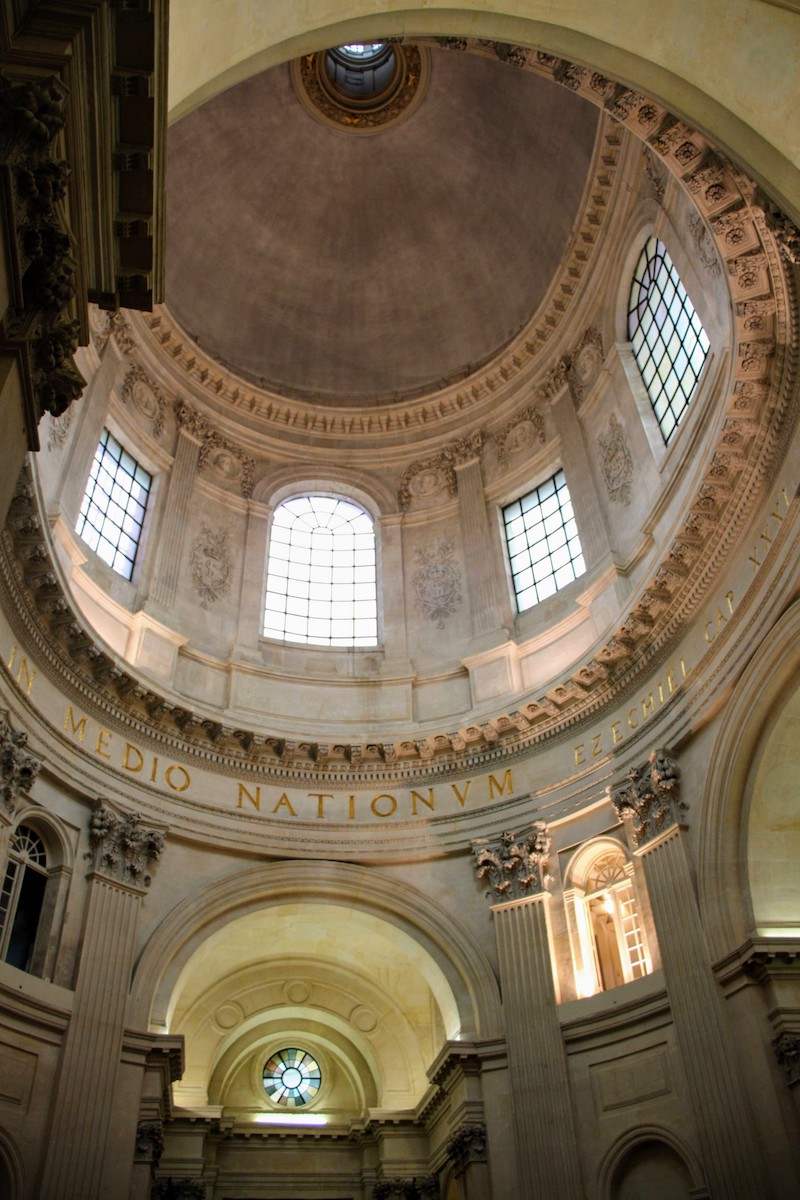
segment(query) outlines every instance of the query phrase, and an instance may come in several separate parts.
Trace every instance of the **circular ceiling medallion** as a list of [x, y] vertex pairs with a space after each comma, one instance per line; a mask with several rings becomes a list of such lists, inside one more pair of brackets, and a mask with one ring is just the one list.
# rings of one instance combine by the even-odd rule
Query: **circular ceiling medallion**
[[422, 100], [430, 78], [430, 58], [427, 51], [416, 46], [378, 42], [340, 46], [308, 55], [290, 64], [291, 78], [299, 99], [308, 112], [325, 124], [357, 133], [372, 133], [407, 117]]
[[263, 1084], [268, 1098], [275, 1104], [290, 1108], [302, 1107], [313, 1100], [321, 1085], [321, 1069], [310, 1053], [300, 1048], [293, 1047], [280, 1050], [271, 1056], [264, 1067]]

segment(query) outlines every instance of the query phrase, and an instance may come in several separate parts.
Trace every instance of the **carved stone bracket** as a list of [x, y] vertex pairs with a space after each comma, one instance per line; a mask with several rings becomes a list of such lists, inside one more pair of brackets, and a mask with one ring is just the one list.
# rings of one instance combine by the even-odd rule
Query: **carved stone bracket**
[[462, 1124], [447, 1142], [446, 1150], [448, 1158], [453, 1162], [457, 1172], [460, 1172], [473, 1162], [486, 1162], [486, 1126], [481, 1122]]
[[419, 1178], [405, 1179], [397, 1177], [377, 1183], [373, 1189], [373, 1200], [435, 1200], [439, 1195], [439, 1188], [437, 1180], [432, 1176]]
[[140, 816], [135, 813], [119, 815], [102, 799], [97, 799], [90, 821], [90, 836], [92, 869], [115, 881], [143, 889], [149, 887], [152, 881], [148, 868], [160, 859], [164, 849], [166, 838], [164, 832], [140, 827]]
[[518, 839], [516, 834], [509, 832], [502, 833], [499, 842], [490, 843], [488, 839], [478, 839], [472, 842], [472, 848], [478, 880], [488, 879], [494, 893], [503, 900], [517, 899], [543, 893], [551, 879], [547, 871], [551, 846], [551, 841], [544, 822], [534, 822], [532, 832]]
[[29, 445], [38, 450], [37, 425], [45, 411], [58, 418], [82, 392], [85, 382], [71, 360], [81, 333], [75, 307], [77, 260], [62, 212], [70, 168], [66, 162], [52, 157], [51, 145], [63, 127], [67, 90], [56, 77], [14, 86], [0, 75], [0, 191], [9, 220], [5, 229], [5, 250], [12, 267], [11, 274], [18, 281], [6, 311], [0, 314], [0, 344], [20, 357], [26, 397]]
[[157, 1167], [164, 1149], [163, 1123], [155, 1121], [140, 1121], [137, 1126], [135, 1153], [134, 1158], [136, 1162], [151, 1163], [153, 1167]]
[[610, 798], [620, 817], [632, 816], [633, 832], [636, 846], [640, 847], [657, 837], [672, 826], [680, 824], [687, 806], [680, 796], [679, 774], [677, 765], [668, 752], [662, 748], [653, 751], [645, 764], [628, 772], [628, 783], [618, 788], [609, 788]]
[[773, 1040], [772, 1045], [779, 1064], [783, 1070], [788, 1084], [793, 1085], [800, 1082], [800, 1034], [785, 1031]]
[[13, 730], [8, 721], [8, 712], [0, 712], [0, 790], [5, 808], [9, 813], [13, 813], [17, 799], [20, 793], [28, 794], [41, 769], [41, 762], [26, 752], [27, 736], [24, 732]]
[[155, 1180], [152, 1187], [151, 1200], [205, 1200], [206, 1194], [206, 1187], [202, 1180], [187, 1178], [176, 1178], [169, 1177]]

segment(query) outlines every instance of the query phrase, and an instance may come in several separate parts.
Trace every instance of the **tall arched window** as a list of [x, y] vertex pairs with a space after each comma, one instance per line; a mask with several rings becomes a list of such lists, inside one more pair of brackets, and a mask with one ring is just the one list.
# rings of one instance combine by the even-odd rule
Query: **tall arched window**
[[287, 500], [275, 510], [271, 532], [263, 636], [301, 643], [335, 646], [373, 646], [377, 644], [377, 611], [375, 537], [372, 519], [364, 509], [349, 499], [328, 495], [304, 495]]
[[652, 236], [644, 247], [634, 274], [629, 302], [628, 331], [637, 365], [648, 392], [664, 441], [668, 444], [688, 408], [708, 353], [710, 342], [664, 244]]
[[573, 886], [565, 890], [579, 995], [588, 995], [613, 988], [650, 973], [652, 968], [634, 888], [631, 866], [619, 845], [609, 839], [584, 847], [569, 872]]
[[0, 958], [14, 966], [26, 971], [30, 970], [41, 918], [47, 881], [47, 855], [45, 845], [37, 833], [27, 825], [19, 825], [11, 840], [9, 860], [0, 895]]

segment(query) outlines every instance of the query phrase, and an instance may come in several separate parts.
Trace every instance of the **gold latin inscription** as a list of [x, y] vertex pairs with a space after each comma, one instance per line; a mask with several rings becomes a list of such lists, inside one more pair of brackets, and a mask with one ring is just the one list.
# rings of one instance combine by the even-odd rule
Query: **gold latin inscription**
[[[121, 769], [133, 773], [138, 773], [144, 769], [147, 761], [144, 752], [129, 742], [121, 743], [113, 732], [98, 725], [92, 752], [102, 759], [116, 765]], [[86, 741], [88, 717], [84, 714], [76, 715], [72, 705], [68, 704], [66, 708], [63, 729], [83, 745]], [[191, 785], [190, 772], [179, 764], [168, 764], [163, 773], [163, 780], [173, 792], [185, 792]], [[158, 784], [160, 779], [159, 757], [155, 754], [150, 761], [147, 777], [151, 783]]]
[[680, 661], [680, 680], [675, 666], [670, 666], [664, 679], [656, 682], [653, 689], [643, 695], [638, 703], [627, 710], [626, 715], [615, 720], [605, 729], [592, 733], [587, 741], [576, 744], [573, 749], [574, 765], [578, 767], [603, 756], [609, 749], [623, 741], [626, 735], [626, 727], [631, 730], [637, 729], [641, 723], [653, 716], [657, 707], [663, 704], [677, 689], [687, 673], [685, 661], [681, 656]]
[[[25, 656], [20, 657], [16, 677], [17, 686], [24, 690], [26, 695], [30, 695], [34, 681], [37, 675], [37, 669], [31, 669]], [[14, 665], [17, 655], [18, 647], [14, 644], [7, 664], [9, 672], [13, 674]]]
[[[790, 502], [786, 486], [783, 486], [763, 530], [759, 533], [757, 542], [753, 544], [751, 552], [748, 556], [748, 560], [753, 564], [754, 574], [758, 571], [764, 560], [758, 556], [768, 551], [777, 533], [778, 528], [784, 519], [785, 512], [781, 512], [781, 507], [788, 511]], [[773, 528], [771, 521], [775, 523]]]

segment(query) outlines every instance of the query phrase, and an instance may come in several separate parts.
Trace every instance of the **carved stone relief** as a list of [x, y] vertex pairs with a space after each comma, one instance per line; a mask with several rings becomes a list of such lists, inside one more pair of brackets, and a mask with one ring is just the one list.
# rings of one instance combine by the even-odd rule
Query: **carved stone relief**
[[471, 843], [478, 880], [487, 878], [495, 895], [505, 900], [515, 899], [538, 894], [544, 891], [551, 878], [547, 871], [551, 846], [551, 840], [544, 822], [540, 821], [534, 823], [532, 832], [518, 839], [516, 833], [503, 832], [498, 843], [490, 843], [488, 839], [477, 839]]
[[658, 749], [653, 751], [646, 763], [628, 772], [628, 783], [617, 789], [609, 789], [611, 801], [621, 817], [628, 815], [632, 817], [634, 839], [637, 847], [641, 847], [671, 827], [680, 823], [687, 806], [680, 796], [679, 774], [677, 765], [666, 750]]
[[201, 441], [198, 457], [198, 471], [208, 467], [222, 482], [238, 482], [243, 498], [251, 498], [255, 481], [255, 461], [241, 448], [226, 440], [201, 413], [182, 402], [176, 402], [175, 411], [177, 425]]
[[576, 401], [580, 404], [601, 370], [605, 357], [601, 333], [596, 327], [586, 329], [581, 340], [568, 358], [568, 376]]
[[401, 512], [408, 512], [413, 499], [427, 500], [444, 493], [450, 498], [457, 496], [456, 466], [463, 465], [480, 455], [486, 436], [480, 431], [465, 436], [443, 449], [438, 455], [410, 465], [404, 471], [398, 491], [398, 506]]
[[718, 276], [720, 272], [720, 266], [714, 243], [703, 220], [699, 214], [694, 212], [689, 215], [688, 222], [689, 230], [700, 262], [708, 275], [713, 278]]
[[611, 500], [629, 506], [631, 498], [631, 484], [633, 473], [633, 460], [626, 442], [623, 431], [615, 413], [612, 412], [605, 432], [601, 432], [598, 437], [602, 469], [608, 494]]
[[159, 388], [139, 364], [132, 364], [128, 370], [123, 383], [121, 395], [123, 403], [130, 403], [151, 424], [153, 437], [159, 438], [164, 430], [167, 403]]
[[116, 881], [140, 888], [148, 888], [153, 881], [148, 868], [160, 859], [164, 849], [166, 839], [164, 832], [140, 827], [140, 818], [138, 813], [119, 815], [103, 799], [98, 799], [91, 814], [89, 831], [91, 850], [89, 856], [92, 861], [92, 869]]
[[447, 618], [455, 612], [462, 602], [461, 571], [455, 560], [455, 546], [453, 538], [444, 538], [434, 546], [416, 548], [415, 553], [417, 567], [412, 578], [412, 584], [416, 604], [426, 618], [435, 623], [438, 629], [443, 629]]
[[503, 472], [508, 469], [509, 459], [525, 451], [530, 451], [536, 442], [544, 443], [546, 435], [542, 414], [536, 406], [529, 405], [509, 422], [494, 437], [496, 443], [498, 465]]
[[57, 417], [50, 416], [47, 445], [49, 451], [52, 451], [63, 446], [66, 440], [74, 412], [74, 406], [70, 406], [61, 416]]
[[226, 526], [215, 530], [203, 522], [200, 531], [193, 541], [190, 552], [190, 567], [194, 588], [201, 600], [201, 608], [206, 609], [217, 600], [229, 593], [231, 586], [233, 567], [233, 556], [231, 546], [231, 532]]

